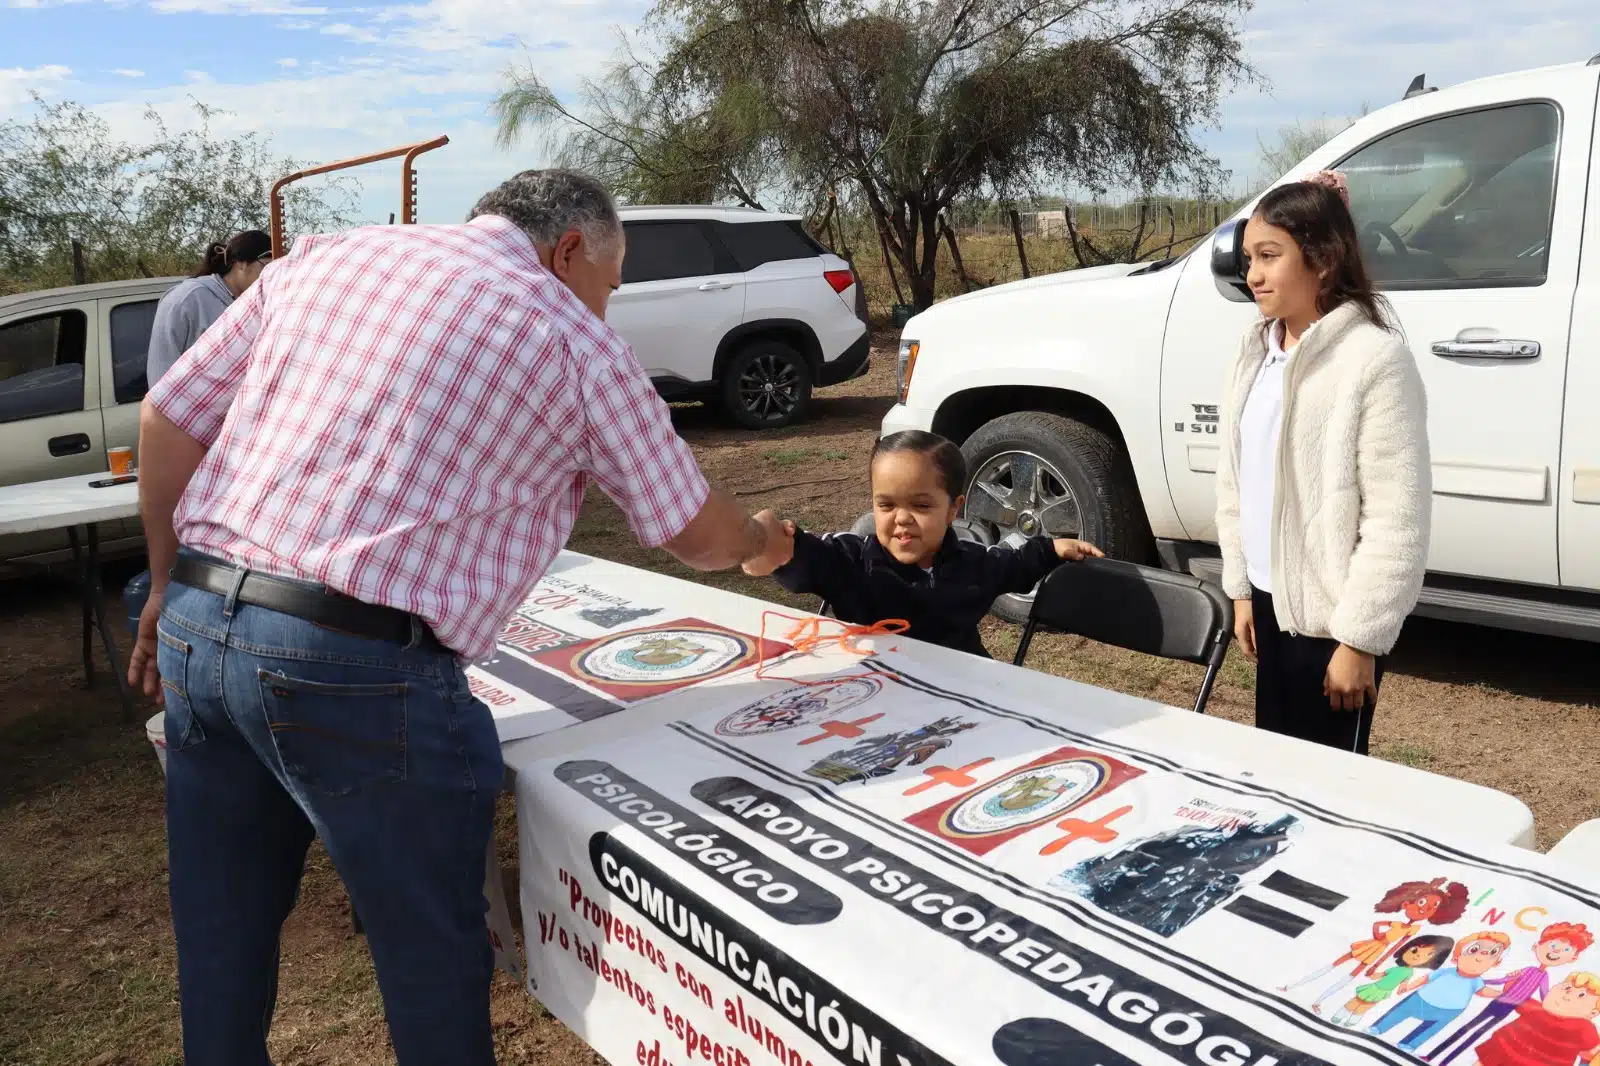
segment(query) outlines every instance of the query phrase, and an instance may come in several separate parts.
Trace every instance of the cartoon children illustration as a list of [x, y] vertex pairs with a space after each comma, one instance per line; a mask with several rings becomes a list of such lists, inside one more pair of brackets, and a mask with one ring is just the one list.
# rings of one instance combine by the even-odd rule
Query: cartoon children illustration
[[1600, 977], [1586, 972], [1575, 972], [1568, 975], [1548, 993], [1542, 1002], [1527, 998], [1514, 1008], [1519, 1016], [1498, 1029], [1478, 1048], [1475, 1062], [1485, 1066], [1572, 1066], [1575, 1058], [1591, 1061], [1600, 1055], [1600, 1033], [1596, 1029], [1594, 1020], [1600, 1013]]
[[[1377, 914], [1402, 913], [1406, 921], [1375, 921], [1370, 939], [1351, 944], [1346, 954], [1293, 984], [1278, 987], [1280, 992], [1288, 992], [1337, 973], [1332, 983], [1314, 998], [1313, 1010], [1320, 1013], [1321, 1003], [1361, 976], [1372, 978], [1402, 943], [1419, 934], [1424, 922], [1439, 926], [1451, 924], [1462, 916], [1468, 904], [1468, 888], [1459, 882], [1448, 882], [1442, 877], [1427, 881], [1406, 882], [1390, 890], [1374, 907]], [[1352, 963], [1348, 972], [1339, 972]]]
[[1478, 992], [1479, 996], [1494, 998], [1484, 1010], [1464, 1023], [1424, 1058], [1444, 1066], [1478, 1042], [1529, 999], [1545, 999], [1550, 987], [1549, 968], [1572, 964], [1595, 940], [1584, 924], [1558, 922], [1545, 927], [1534, 949], [1534, 964], [1502, 977], [1486, 979], [1486, 987]]
[[1512, 941], [1506, 933], [1480, 930], [1463, 938], [1456, 945], [1452, 958], [1453, 965], [1414, 978], [1400, 987], [1400, 991], [1409, 993], [1367, 1031], [1382, 1034], [1410, 1020], [1420, 1023], [1398, 1042], [1401, 1048], [1415, 1052], [1437, 1030], [1460, 1015], [1470, 1003], [1474, 995], [1485, 986], [1484, 974], [1498, 966]]
[[1386, 970], [1378, 980], [1356, 988], [1352, 999], [1333, 1014], [1332, 1019], [1335, 1023], [1351, 1027], [1357, 1026], [1371, 1008], [1393, 995], [1397, 989], [1410, 980], [1418, 970], [1437, 970], [1449, 956], [1454, 944], [1453, 938], [1440, 935], [1422, 935], [1407, 941], [1396, 954], [1397, 964]]

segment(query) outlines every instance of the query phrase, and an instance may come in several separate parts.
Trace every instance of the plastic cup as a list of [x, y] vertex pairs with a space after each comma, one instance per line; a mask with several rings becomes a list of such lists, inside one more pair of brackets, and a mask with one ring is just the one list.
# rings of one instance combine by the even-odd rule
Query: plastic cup
[[133, 451], [131, 447], [123, 446], [109, 449], [107, 453], [112, 476], [124, 476], [133, 472]]
[[146, 722], [146, 734], [149, 742], [155, 750], [164, 776], [166, 769], [167, 748], [164, 732], [164, 712], [158, 712]]

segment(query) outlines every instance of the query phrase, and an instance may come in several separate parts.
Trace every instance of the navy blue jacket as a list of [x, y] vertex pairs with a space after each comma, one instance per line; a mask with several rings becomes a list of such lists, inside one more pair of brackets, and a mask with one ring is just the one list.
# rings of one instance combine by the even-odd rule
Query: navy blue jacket
[[772, 575], [789, 591], [821, 595], [841, 622], [867, 625], [896, 617], [910, 622], [908, 636], [939, 645], [988, 657], [976, 627], [1000, 593], [1027, 593], [1060, 562], [1050, 537], [1031, 538], [1022, 548], [985, 547], [947, 533], [928, 573], [915, 565], [896, 561], [875, 538], [841, 532], [821, 537], [797, 529], [793, 559]]

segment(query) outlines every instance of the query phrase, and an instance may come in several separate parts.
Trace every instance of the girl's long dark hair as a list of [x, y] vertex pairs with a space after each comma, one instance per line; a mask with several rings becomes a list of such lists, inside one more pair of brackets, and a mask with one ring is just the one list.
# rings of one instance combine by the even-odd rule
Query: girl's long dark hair
[[197, 278], [212, 274], [223, 275], [236, 264], [253, 262], [271, 251], [271, 240], [268, 234], [259, 230], [245, 230], [234, 235], [226, 244], [218, 243], [210, 245], [206, 250], [201, 264], [189, 277]]
[[1386, 299], [1376, 292], [1363, 259], [1356, 227], [1348, 206], [1337, 191], [1321, 184], [1298, 182], [1277, 187], [1264, 195], [1253, 215], [1265, 223], [1287, 231], [1296, 242], [1308, 266], [1324, 275], [1317, 308], [1324, 315], [1347, 303], [1355, 303], [1373, 324], [1392, 332], [1395, 328], [1392, 310]]

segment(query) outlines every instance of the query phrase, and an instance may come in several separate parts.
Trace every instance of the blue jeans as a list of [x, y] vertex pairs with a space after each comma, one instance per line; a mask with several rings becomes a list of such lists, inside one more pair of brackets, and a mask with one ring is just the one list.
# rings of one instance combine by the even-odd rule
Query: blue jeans
[[1421, 1023], [1399, 1042], [1398, 1047], [1415, 1052], [1436, 1030], [1461, 1014], [1466, 1007], [1447, 1008], [1435, 1006], [1414, 992], [1405, 997], [1368, 1030], [1375, 1033], [1383, 1033], [1407, 1020], [1415, 1020]]
[[320, 835], [364, 925], [400, 1066], [493, 1066], [488, 996], [493, 957], [486, 930], [483, 871], [503, 769], [492, 715], [471, 693], [453, 655], [337, 633], [296, 618], [174, 583], [167, 590], [159, 630], [158, 663], [162, 680], [168, 750], [166, 789], [171, 903], [178, 953], [184, 1056], [186, 1066], [259, 1066], [270, 1063], [265, 1043], [275, 1005], [280, 929], [295, 904], [307, 848]]

